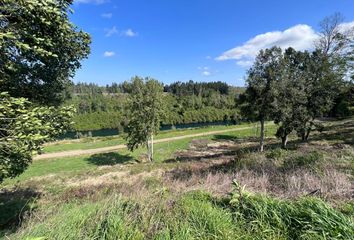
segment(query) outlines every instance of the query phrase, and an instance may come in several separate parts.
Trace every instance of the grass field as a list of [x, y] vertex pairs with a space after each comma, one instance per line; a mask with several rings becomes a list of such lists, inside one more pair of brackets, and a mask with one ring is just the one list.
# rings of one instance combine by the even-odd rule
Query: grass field
[[[147, 150], [142, 146], [133, 152], [128, 151], [127, 149], [123, 149], [116, 152], [98, 154], [90, 156], [69, 157], [67, 158], [51, 159], [34, 161], [27, 171], [18, 177], [4, 182], [4, 185], [12, 184], [18, 182], [31, 178], [45, 175], [49, 173], [54, 174], [65, 172], [72, 172], [76, 173], [82, 171], [93, 170], [106, 165], [126, 164], [139, 162]], [[191, 141], [196, 137], [174, 141], [155, 144], [154, 155], [154, 163], [160, 163], [164, 161], [174, 159], [174, 152], [181, 150], [186, 149]], [[222, 135], [233, 139], [254, 136], [255, 132], [254, 129], [246, 129], [248, 130], [233, 131]], [[215, 130], [215, 128], [208, 128], [206, 129], [194, 129], [189, 132], [185, 130], [169, 133], [165, 137], [181, 136], [182, 133], [197, 133], [208, 130], [208, 131]], [[89, 149], [92, 145], [84, 142], [82, 143], [71, 143], [71, 150], [80, 147], [84, 146], [84, 149]], [[275, 126], [269, 126], [266, 131], [270, 135], [275, 133]], [[210, 136], [198, 137], [196, 139], [213, 139], [219, 135], [208, 135]], [[218, 127], [217, 130], [223, 130], [229, 127]], [[58, 145], [59, 148], [62, 145]]]
[[[112, 136], [110, 137], [97, 137], [85, 138], [78, 140], [66, 140], [62, 141], [54, 142], [45, 146], [43, 152], [46, 153], [60, 152], [62, 151], [91, 149], [112, 146], [125, 143], [124, 137], [120, 136]], [[194, 134], [212, 131], [224, 130], [237, 128], [250, 127], [254, 128], [252, 133], [256, 134], [257, 130], [259, 131], [259, 124], [245, 124], [235, 125], [213, 126], [188, 129], [173, 130], [163, 131], [158, 134], [155, 139], [160, 139], [173, 137], [182, 136], [189, 134]]]
[[[354, 205], [352, 197], [352, 182], [354, 178], [354, 120], [345, 120], [326, 124], [325, 132], [312, 134], [309, 143], [299, 143], [296, 137], [292, 136], [288, 150], [278, 149], [279, 141], [271, 136], [275, 131], [275, 126], [269, 127], [265, 153], [257, 152], [258, 139], [254, 138], [255, 130], [250, 129], [155, 144], [155, 162], [149, 163], [141, 162], [146, 149], [142, 148], [131, 153], [125, 149], [115, 152], [84, 156], [34, 161], [27, 171], [15, 179], [5, 181], [0, 192], [0, 238], [8, 239], [354, 239]], [[88, 147], [87, 142], [69, 143], [71, 148]], [[160, 135], [175, 136], [182, 133], [177, 130]], [[207, 131], [203, 129], [185, 130], [183, 134], [189, 134], [193, 131]], [[67, 144], [58, 144], [56, 152], [62, 146]]]

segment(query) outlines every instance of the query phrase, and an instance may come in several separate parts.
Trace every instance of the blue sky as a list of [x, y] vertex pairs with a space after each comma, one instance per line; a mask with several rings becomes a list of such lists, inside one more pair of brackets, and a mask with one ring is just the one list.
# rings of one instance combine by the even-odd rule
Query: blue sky
[[134, 75], [153, 77], [165, 83], [193, 80], [198, 81], [224, 81], [235, 86], [243, 86], [245, 73], [259, 49], [276, 45], [283, 47], [292, 46], [300, 50], [311, 49], [317, 36], [319, 22], [326, 16], [339, 12], [346, 18], [343, 28], [354, 26], [354, 0], [257, 0], [122, 0], [74, 0], [72, 20], [78, 27], [91, 34], [92, 38], [91, 54], [87, 60], [83, 61], [82, 67], [77, 73], [74, 82], [92, 82], [102, 85], [128, 80]]

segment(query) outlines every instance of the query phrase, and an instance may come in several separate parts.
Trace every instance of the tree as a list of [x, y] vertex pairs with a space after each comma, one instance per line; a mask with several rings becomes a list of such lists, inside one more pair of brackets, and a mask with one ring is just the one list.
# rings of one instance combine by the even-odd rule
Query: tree
[[37, 107], [24, 98], [16, 98], [10, 97], [8, 93], [0, 93], [0, 179], [0, 183], [6, 178], [12, 178], [17, 176], [25, 170], [31, 162], [33, 155], [41, 151], [41, 145], [46, 142], [63, 133], [72, 124], [71, 119], [73, 115], [74, 111], [72, 107], [64, 107], [60, 108], [48, 107]]
[[68, 13], [70, 12], [69, 6], [74, 1], [70, 0], [2, 0], [0, 3], [0, 92], [7, 92], [14, 97], [24, 97], [35, 103], [47, 105], [57, 105], [61, 103], [63, 99], [63, 91], [77, 69], [81, 66], [80, 61], [88, 56], [90, 49], [89, 50], [90, 39], [89, 35], [80, 30], [69, 21]]
[[306, 101], [305, 110], [302, 115], [300, 123], [297, 127], [296, 130], [302, 141], [307, 141], [311, 132], [316, 129], [318, 129], [322, 126], [316, 122], [316, 118], [322, 117], [329, 112], [333, 105], [335, 97], [338, 95], [340, 87], [343, 82], [343, 75], [336, 71], [336, 67], [331, 63], [329, 58], [320, 50], [317, 50], [311, 53], [305, 72], [306, 82], [305, 81], [306, 86], [304, 89], [306, 96]]
[[327, 57], [330, 64], [334, 71], [339, 75], [345, 80], [352, 80], [354, 72], [354, 28], [351, 24], [347, 24], [343, 23], [344, 17], [340, 13], [336, 13], [323, 19], [320, 23], [320, 35], [319, 39], [316, 43], [316, 49], [322, 52], [324, 57]]
[[265, 122], [271, 115], [274, 109], [275, 97], [275, 85], [278, 81], [282, 54], [282, 50], [276, 46], [270, 49], [261, 50], [257, 56], [253, 66], [249, 69], [246, 81], [247, 87], [245, 92], [240, 99], [241, 101], [241, 110], [244, 116], [246, 116], [250, 119], [260, 121], [261, 128], [260, 133], [260, 151], [264, 151], [264, 138]]
[[307, 141], [311, 132], [316, 129], [320, 129], [323, 127], [315, 119], [328, 114], [338, 99], [342, 89], [348, 89], [348, 80], [352, 74], [353, 70], [353, 45], [354, 29], [342, 24], [343, 17], [337, 13], [329, 17], [326, 17], [320, 24], [321, 29], [319, 39], [316, 43], [316, 50], [310, 54], [306, 52], [297, 52], [292, 49], [286, 50], [284, 54], [284, 62], [281, 80], [277, 85], [278, 89], [277, 104], [275, 107], [276, 111], [274, 118], [275, 122], [281, 124], [277, 132], [277, 136], [282, 138], [283, 147], [285, 147], [287, 135], [295, 129], [303, 141]]
[[307, 115], [306, 103], [307, 105], [306, 85], [307, 75], [306, 75], [310, 53], [297, 51], [292, 48], [289, 48], [284, 51], [281, 66], [282, 71], [279, 72], [280, 76], [275, 87], [276, 88], [275, 101], [272, 117], [275, 123], [279, 125], [276, 134], [277, 137], [281, 138], [282, 148], [286, 148], [289, 134], [295, 130], [303, 122], [303, 118]]
[[161, 118], [164, 116], [164, 105], [162, 96], [163, 92], [163, 85], [154, 79], [148, 78], [143, 79], [139, 77], [135, 77], [131, 80], [130, 87], [131, 91], [129, 96], [127, 112], [128, 111], [127, 137], [126, 135], [128, 149], [132, 151], [141, 145], [147, 145], [148, 160], [153, 161], [153, 137], [159, 131]]

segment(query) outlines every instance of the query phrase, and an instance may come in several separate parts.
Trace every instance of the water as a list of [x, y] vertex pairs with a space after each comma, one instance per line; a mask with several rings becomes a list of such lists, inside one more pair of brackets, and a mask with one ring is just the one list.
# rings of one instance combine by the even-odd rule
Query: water
[[[86, 131], [74, 132], [67, 132], [66, 134], [62, 135], [57, 138], [58, 140], [69, 139], [75, 139], [85, 137], [101, 137], [114, 136], [119, 135], [119, 131], [116, 129], [103, 129], [99, 130]], [[231, 125], [236, 123], [229, 121], [217, 121], [219, 122], [199, 123], [180, 124], [174, 125], [165, 125], [161, 126], [160, 130], [163, 131], [177, 129], [197, 128], [198, 127], [216, 126], [225, 125]]]

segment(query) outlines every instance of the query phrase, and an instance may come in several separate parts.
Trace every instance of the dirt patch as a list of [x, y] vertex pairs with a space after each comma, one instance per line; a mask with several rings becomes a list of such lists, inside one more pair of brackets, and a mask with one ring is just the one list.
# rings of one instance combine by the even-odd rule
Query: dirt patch
[[190, 144], [189, 148], [186, 150], [177, 151], [174, 156], [177, 161], [194, 161], [199, 160], [203, 161], [205, 160], [212, 161], [216, 159], [219, 160], [234, 159], [233, 153], [237, 147], [237, 143], [230, 141], [224, 141], [210, 142], [210, 140], [206, 140], [202, 139], [203, 140], [193, 140]]

